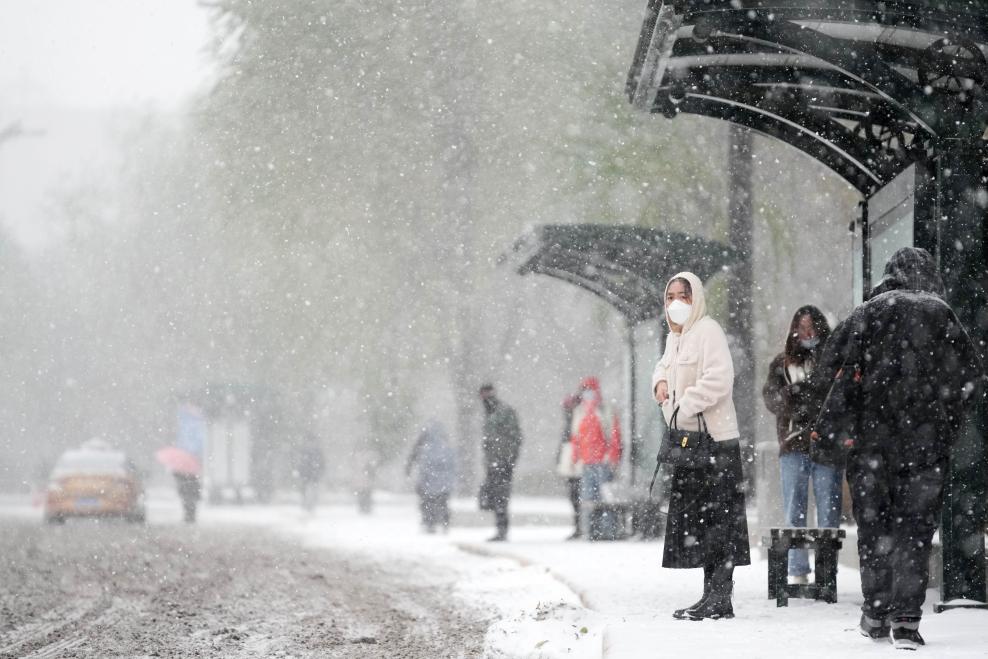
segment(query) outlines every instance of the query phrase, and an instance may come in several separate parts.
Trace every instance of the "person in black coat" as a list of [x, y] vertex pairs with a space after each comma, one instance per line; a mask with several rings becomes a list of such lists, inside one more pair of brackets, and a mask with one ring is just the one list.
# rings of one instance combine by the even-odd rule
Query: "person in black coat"
[[515, 410], [497, 397], [494, 387], [490, 384], [485, 384], [480, 387], [479, 393], [485, 412], [482, 441], [483, 459], [486, 475], [479, 497], [481, 509], [493, 511], [495, 515], [496, 533], [489, 541], [503, 541], [507, 539], [509, 521], [508, 504], [510, 497], [514, 470], [519, 454], [522, 437], [519, 422]]
[[[847, 452], [847, 472], [854, 516], [858, 526], [858, 544], [864, 600], [860, 625], [862, 633], [873, 638], [891, 637], [896, 646], [913, 648], [924, 643], [918, 631], [929, 573], [928, 568], [932, 539], [940, 518], [950, 450], [964, 422], [966, 403], [983, 390], [983, 373], [974, 345], [951, 308], [944, 301], [944, 287], [933, 258], [925, 249], [901, 248], [890, 258], [881, 281], [866, 301], [836, 328], [825, 348], [813, 385], [826, 390], [843, 366], [859, 364], [861, 376], [850, 414], [857, 414], [857, 436]], [[819, 425], [832, 425], [825, 406]]]

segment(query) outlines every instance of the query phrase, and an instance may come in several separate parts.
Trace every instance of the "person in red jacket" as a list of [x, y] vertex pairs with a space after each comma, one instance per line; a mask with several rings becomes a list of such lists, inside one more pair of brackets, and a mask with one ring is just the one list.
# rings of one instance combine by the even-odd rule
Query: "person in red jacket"
[[582, 465], [580, 489], [580, 525], [582, 535], [590, 540], [590, 517], [593, 507], [587, 503], [601, 501], [601, 485], [613, 479], [621, 457], [621, 433], [617, 414], [604, 402], [598, 377], [585, 377], [580, 385], [581, 402], [574, 410], [571, 428], [573, 462]]

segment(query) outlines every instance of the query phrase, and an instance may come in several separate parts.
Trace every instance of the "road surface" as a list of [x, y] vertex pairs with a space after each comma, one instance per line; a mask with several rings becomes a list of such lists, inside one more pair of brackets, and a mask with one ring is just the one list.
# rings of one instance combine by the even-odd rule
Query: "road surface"
[[225, 525], [205, 527], [169, 524], [140, 527], [118, 522], [71, 521], [63, 527], [47, 527], [33, 520], [0, 517], [0, 657], [395, 657], [420, 658], [481, 656], [487, 613], [463, 604], [452, 596], [453, 577], [436, 564], [389, 562], [384, 564], [334, 549], [301, 547], [264, 529]]

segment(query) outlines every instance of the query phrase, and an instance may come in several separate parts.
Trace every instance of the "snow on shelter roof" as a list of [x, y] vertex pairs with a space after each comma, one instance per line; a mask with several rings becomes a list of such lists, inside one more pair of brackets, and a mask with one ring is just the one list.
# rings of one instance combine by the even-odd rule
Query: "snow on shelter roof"
[[664, 287], [668, 279], [678, 272], [689, 270], [705, 281], [726, 268], [736, 260], [733, 250], [717, 242], [677, 232], [665, 232], [646, 227], [621, 225], [573, 224], [540, 226], [519, 238], [509, 253], [502, 256], [501, 262], [510, 262], [519, 274], [540, 273], [577, 285], [604, 299], [618, 310], [632, 325], [658, 317], [662, 310]]

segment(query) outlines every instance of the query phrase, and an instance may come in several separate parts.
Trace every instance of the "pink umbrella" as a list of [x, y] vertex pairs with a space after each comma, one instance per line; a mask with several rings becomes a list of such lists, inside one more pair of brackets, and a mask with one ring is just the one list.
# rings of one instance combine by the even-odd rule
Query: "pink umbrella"
[[169, 446], [158, 450], [155, 454], [157, 461], [173, 472], [194, 475], [198, 475], [201, 471], [201, 466], [199, 460], [192, 454], [184, 450], [174, 446]]

